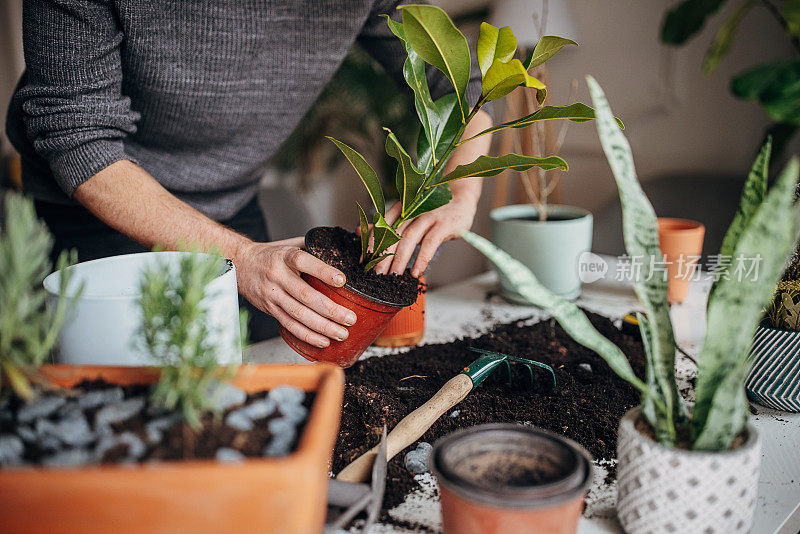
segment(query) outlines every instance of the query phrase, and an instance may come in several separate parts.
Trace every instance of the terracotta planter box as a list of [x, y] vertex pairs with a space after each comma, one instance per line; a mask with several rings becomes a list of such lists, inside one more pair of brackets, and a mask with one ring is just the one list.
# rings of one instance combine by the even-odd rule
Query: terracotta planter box
[[[280, 385], [292, 385], [317, 394], [296, 450], [285, 457], [249, 459], [237, 464], [220, 463], [214, 460], [199, 460], [168, 462], [158, 464], [89, 466], [76, 469], [18, 469], [0, 470], [0, 532], [27, 533], [169, 533], [320, 533], [324, 522], [329, 465], [338, 429], [343, 391], [343, 372], [335, 366], [252, 365], [241, 367], [233, 383], [249, 392], [264, 391]], [[101, 379], [120, 385], [151, 383], [157, 379], [157, 373], [147, 368], [45, 366], [44, 373], [51, 382], [60, 387], [71, 387], [86, 379]]]

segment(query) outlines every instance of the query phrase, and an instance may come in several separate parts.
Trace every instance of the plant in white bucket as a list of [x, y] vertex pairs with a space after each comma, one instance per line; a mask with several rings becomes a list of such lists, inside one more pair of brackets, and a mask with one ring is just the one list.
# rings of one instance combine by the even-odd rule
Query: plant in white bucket
[[645, 311], [638, 317], [647, 359], [646, 377], [636, 377], [622, 351], [594, 329], [578, 306], [548, 291], [526, 267], [484, 239], [469, 233], [463, 237], [490, 258], [528, 301], [547, 310], [576, 341], [600, 354], [614, 371], [643, 392], [641, 406], [630, 411], [620, 423], [618, 449], [618, 510], [620, 521], [627, 532], [747, 532], [753, 520], [761, 455], [761, 441], [754, 427], [748, 424], [749, 410], [744, 385], [749, 367], [748, 353], [755, 328], [785, 266], [785, 260], [797, 242], [800, 210], [794, 203], [794, 193], [800, 171], [798, 160], [793, 158], [765, 196], [751, 194], [755, 179], [752, 174], [745, 186], [740, 207], [724, 239], [735, 261], [760, 258], [758, 277], [721, 276], [711, 290], [707, 314], [707, 334], [697, 362], [696, 402], [690, 410], [679, 394], [674, 371], [675, 344], [667, 299], [667, 279], [656, 272], [661, 255], [655, 214], [636, 177], [629, 144], [615, 122], [602, 90], [592, 77], [587, 79], [595, 105], [600, 139], [618, 185], [623, 211], [623, 230], [628, 256], [641, 258], [642, 272], [632, 283]]
[[[43, 281], [50, 302], [56, 302], [63, 294], [74, 306], [58, 337], [54, 353], [56, 362], [65, 364], [133, 366], [160, 364], [143, 346], [134, 342], [142, 324], [142, 314], [139, 304], [141, 293], [140, 281], [143, 274], [155, 267], [175, 277], [192, 253], [180, 251], [166, 251], [115, 256], [76, 264], [68, 269], [72, 280], [65, 287], [61, 282], [61, 271], [54, 272]], [[220, 364], [242, 363], [242, 353], [239, 341], [239, 318], [238, 297], [235, 268], [232, 263], [216, 255], [200, 254], [214, 263], [213, 275], [197, 288], [205, 293], [200, 305], [207, 311], [203, 319], [210, 336], [214, 337], [213, 343], [220, 348], [214, 355]], [[79, 284], [83, 284], [85, 290], [79, 296], [74, 293]]]

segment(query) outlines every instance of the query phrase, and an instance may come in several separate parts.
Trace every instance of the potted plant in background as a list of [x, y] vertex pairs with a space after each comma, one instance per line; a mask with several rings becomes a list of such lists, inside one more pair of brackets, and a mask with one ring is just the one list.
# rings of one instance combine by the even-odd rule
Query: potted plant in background
[[584, 314], [572, 303], [548, 291], [525, 266], [477, 235], [466, 233], [464, 238], [488, 256], [530, 302], [547, 310], [575, 340], [599, 353], [615, 372], [642, 391], [642, 405], [628, 412], [620, 424], [618, 448], [618, 516], [626, 532], [747, 532], [751, 525], [756, 499], [762, 446], [755, 428], [747, 423], [749, 412], [744, 384], [749, 367], [747, 354], [764, 306], [784, 268], [787, 254], [797, 245], [799, 208], [793, 203], [800, 167], [795, 157], [763, 198], [752, 194], [753, 175], [745, 186], [740, 207], [726, 236], [736, 258], [760, 258], [759, 273], [755, 279], [735, 276], [735, 269], [720, 277], [711, 290], [707, 315], [707, 335], [698, 359], [695, 406], [688, 408], [678, 392], [674, 368], [675, 345], [667, 299], [667, 278], [657, 273], [660, 254], [655, 213], [638, 184], [628, 143], [614, 121], [604, 95], [596, 81], [587, 79], [597, 111], [600, 138], [619, 188], [623, 212], [623, 230], [628, 255], [642, 259], [642, 272], [634, 280], [634, 287], [646, 313], [637, 315], [648, 362], [644, 380], [634, 375], [624, 354], [593, 328]]
[[[317, 533], [323, 528], [329, 466], [339, 421], [343, 386], [342, 371], [334, 366], [221, 366], [216, 358], [220, 340], [207, 325], [204, 301], [208, 282], [216, 276], [218, 265], [206, 255], [185, 255], [177, 271], [157, 262], [146, 273], [140, 285], [141, 343], [162, 368], [41, 365], [40, 349], [55, 340], [53, 328], [38, 328], [50, 317], [40, 287], [51, 243], [42, 224], [35, 220], [31, 202], [14, 200], [8, 216], [24, 215], [8, 227], [13, 235], [0, 235], [0, 248], [13, 265], [30, 269], [29, 285], [18, 293], [20, 303], [33, 305], [26, 317], [31, 328], [9, 322], [0, 324], [0, 356], [5, 380], [23, 395], [2, 389], [0, 399], [0, 532], [89, 532], [217, 531]], [[44, 233], [46, 245], [32, 248], [18, 236]], [[0, 274], [3, 287], [20, 277], [5, 269]], [[35, 387], [19, 386], [22, 368], [34, 381]], [[3, 314], [15, 308], [14, 304], [1, 300]], [[26, 347], [38, 350], [9, 352], [9, 339], [13, 348]], [[68, 283], [69, 272], [65, 272], [61, 283]]]
[[[497, 157], [482, 156], [445, 174], [443, 169], [454, 149], [469, 140], [506, 128], [522, 128], [542, 120], [563, 119], [579, 122], [594, 119], [593, 109], [580, 103], [563, 106], [546, 106], [529, 115], [492, 127], [468, 139], [462, 139], [466, 126], [485, 103], [504, 97], [518, 87], [534, 89], [539, 103], [545, 99], [546, 89], [543, 83], [530, 75], [528, 70], [543, 63], [558, 52], [566, 43], [557, 37], [544, 37], [525, 61], [514, 58], [517, 42], [510, 28], [498, 28], [483, 24], [476, 49], [482, 73], [482, 95], [474, 105], [466, 102], [465, 91], [470, 75], [470, 52], [466, 39], [442, 10], [435, 6], [399, 6], [403, 14], [402, 23], [387, 18], [390, 29], [405, 45], [408, 56], [403, 73], [415, 96], [415, 104], [422, 127], [418, 140], [416, 163], [401, 145], [393, 133], [387, 130], [385, 152], [397, 161], [396, 182], [402, 208], [400, 216], [390, 224], [385, 220], [386, 202], [376, 172], [358, 152], [339, 140], [331, 139], [353, 166], [368, 190], [375, 212], [371, 225], [364, 209], [359, 204], [360, 237], [339, 228], [314, 228], [306, 234], [306, 248], [314, 255], [343, 271], [348, 279], [343, 288], [333, 288], [312, 277], [304, 277], [310, 284], [336, 302], [354, 310], [358, 318], [347, 339], [341, 342], [333, 341], [327, 349], [315, 348], [282, 329], [282, 337], [298, 352], [307, 358], [334, 362], [345, 367], [352, 365], [398, 310], [413, 303], [417, 295], [418, 281], [408, 273], [401, 276], [376, 274], [372, 268], [387, 256], [386, 250], [401, 239], [397, 229], [405, 222], [448, 203], [451, 198], [449, 182], [467, 177], [494, 176], [507, 169], [523, 171], [534, 167], [567, 170], [567, 163], [557, 156], [541, 157], [508, 154]], [[424, 76], [426, 63], [442, 71], [453, 85], [454, 92], [433, 102]]]

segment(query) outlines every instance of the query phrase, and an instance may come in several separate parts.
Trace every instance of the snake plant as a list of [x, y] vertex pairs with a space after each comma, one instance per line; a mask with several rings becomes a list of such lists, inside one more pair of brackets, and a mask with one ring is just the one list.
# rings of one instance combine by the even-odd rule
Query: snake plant
[[[538, 102], [544, 102], [546, 86], [528, 72], [541, 65], [567, 45], [578, 45], [574, 41], [556, 36], [544, 36], [525, 60], [517, 59], [517, 40], [510, 27], [497, 28], [487, 23], [482, 23], [476, 49], [482, 80], [482, 94], [475, 104], [467, 102], [466, 90], [471, 74], [470, 50], [466, 39], [443, 10], [435, 6], [419, 5], [402, 5], [402, 23], [385, 16], [390, 29], [404, 45], [407, 55], [403, 70], [404, 77], [412, 92], [421, 128], [414, 161], [392, 132], [386, 128], [385, 152], [397, 161], [395, 182], [401, 203], [401, 214], [391, 224], [386, 221], [386, 202], [377, 174], [361, 154], [341, 141], [330, 137], [354, 168], [368, 190], [375, 212], [372, 224], [362, 206], [358, 205], [362, 255], [367, 271], [388, 255], [385, 251], [401, 239], [398, 230], [402, 224], [420, 215], [445, 205], [451, 200], [450, 182], [464, 178], [494, 176], [508, 169], [523, 171], [536, 167], [546, 170], [568, 170], [568, 164], [558, 156], [535, 157], [511, 153], [496, 157], [482, 156], [445, 174], [444, 167], [455, 149], [468, 141], [505, 128], [522, 128], [543, 120], [565, 119], [575, 122], [585, 122], [594, 118], [594, 109], [581, 103], [559, 106], [544, 106], [532, 114], [486, 129], [467, 139], [463, 139], [466, 127], [484, 105], [505, 96], [519, 87], [535, 90]], [[454, 92], [433, 101], [426, 78], [427, 65], [440, 70], [452, 84]], [[371, 232], [374, 238], [370, 247]]]
[[711, 289], [707, 310], [707, 333], [697, 361], [696, 402], [690, 414], [678, 392], [674, 369], [675, 343], [667, 301], [667, 280], [651, 271], [661, 259], [655, 214], [638, 181], [629, 144], [616, 124], [603, 91], [593, 78], [587, 77], [589, 87], [596, 109], [599, 136], [617, 183], [623, 210], [623, 233], [628, 256], [642, 259], [643, 272], [632, 282], [646, 314], [639, 316], [647, 363], [644, 381], [634, 375], [624, 354], [591, 326], [585, 315], [575, 304], [549, 292], [526, 267], [484, 239], [472, 233], [465, 233], [464, 238], [490, 259], [528, 301], [550, 312], [573, 339], [598, 353], [616, 373], [642, 392], [642, 412], [659, 442], [667, 446], [676, 446], [680, 436], [688, 436], [688, 446], [696, 450], [719, 451], [728, 449], [744, 428], [749, 414], [744, 385], [749, 367], [747, 358], [753, 334], [798, 237], [800, 210], [794, 201], [800, 166], [796, 157], [791, 160], [770, 189], [766, 191], [766, 146], [745, 183], [738, 212], [724, 239], [722, 252], [737, 258], [760, 258], [758, 277], [720, 276]]

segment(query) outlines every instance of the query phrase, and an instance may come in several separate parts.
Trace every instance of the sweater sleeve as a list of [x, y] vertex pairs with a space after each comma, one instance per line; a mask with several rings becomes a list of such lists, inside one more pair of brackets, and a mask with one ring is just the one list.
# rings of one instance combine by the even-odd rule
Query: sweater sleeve
[[[385, 14], [400, 22], [403, 14], [397, 8], [400, 4], [417, 4], [429, 2], [414, 0], [377, 0], [358, 37], [358, 41], [384, 68], [387, 72], [405, 92], [411, 93], [402, 74], [403, 65], [407, 56], [405, 48], [401, 41], [389, 30], [386, 20], [380, 15]], [[432, 98], [435, 100], [454, 91], [452, 84], [442, 72], [428, 64], [426, 74]], [[481, 92], [481, 76], [475, 51], [474, 43], [470, 43], [471, 74], [466, 93], [467, 101], [471, 107], [479, 100]], [[492, 115], [492, 103], [487, 103], [482, 109]]]
[[123, 37], [110, 6], [110, 0], [25, 0], [23, 11], [23, 40], [26, 65], [25, 83], [16, 96], [20, 101], [26, 133], [37, 153], [46, 160], [57, 183], [70, 197], [80, 184], [115, 161], [132, 158], [126, 156], [123, 140], [126, 135], [134, 132], [139, 115], [131, 109], [130, 99], [122, 95], [122, 74], [120, 48]]

